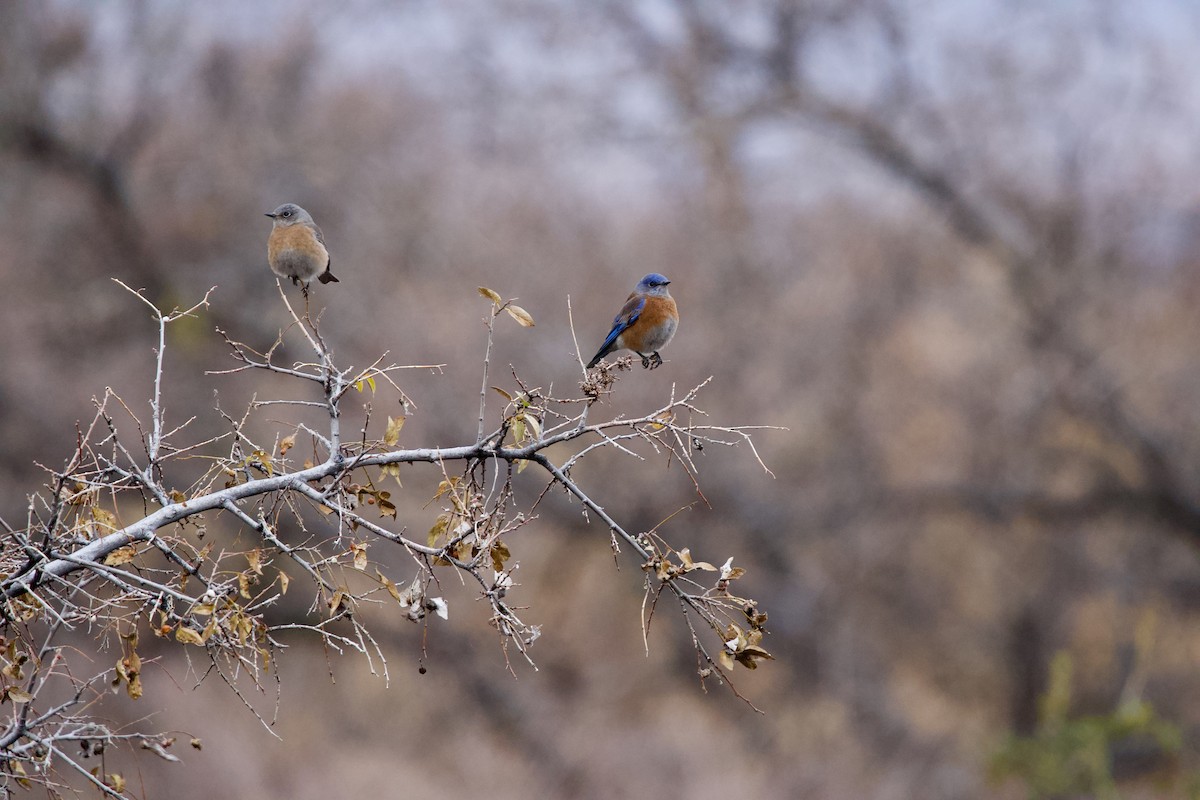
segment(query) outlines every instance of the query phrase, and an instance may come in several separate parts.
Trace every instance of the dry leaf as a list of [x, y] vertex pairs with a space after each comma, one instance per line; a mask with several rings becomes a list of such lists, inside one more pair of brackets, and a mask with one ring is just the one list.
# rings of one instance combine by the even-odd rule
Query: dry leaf
[[511, 304], [504, 308], [514, 320], [523, 327], [533, 327], [535, 323], [531, 315], [522, 307]]
[[186, 626], [182, 625], [176, 631], [175, 636], [176, 640], [182, 643], [203, 646], [205, 642], [203, 637], [194, 630]]
[[394, 447], [398, 442], [400, 432], [407, 418], [401, 415], [397, 420], [388, 415], [386, 430], [384, 436], [384, 444], [389, 447]]
[[135, 559], [137, 555], [137, 550], [135, 546], [131, 545], [127, 545], [111, 552], [106, 556], [103, 563], [108, 566], [119, 566], [129, 562]]
[[10, 686], [5, 693], [6, 697], [15, 703], [22, 704], [30, 702], [33, 698], [30, 693], [16, 686]]

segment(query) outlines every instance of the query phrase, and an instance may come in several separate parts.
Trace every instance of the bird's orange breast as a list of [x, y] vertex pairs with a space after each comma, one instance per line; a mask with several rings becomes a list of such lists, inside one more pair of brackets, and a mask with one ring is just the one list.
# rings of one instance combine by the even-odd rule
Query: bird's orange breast
[[317, 258], [322, 265], [328, 262], [328, 253], [325, 247], [316, 237], [313, 231], [305, 225], [292, 225], [273, 229], [268, 240], [268, 257], [273, 260], [277, 258], [286, 251], [292, 250]]

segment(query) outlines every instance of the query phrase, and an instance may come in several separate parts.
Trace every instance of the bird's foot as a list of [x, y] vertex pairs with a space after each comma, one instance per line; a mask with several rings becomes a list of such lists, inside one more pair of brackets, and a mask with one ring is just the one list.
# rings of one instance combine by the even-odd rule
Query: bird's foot
[[652, 370], [662, 365], [663, 359], [657, 351], [648, 356], [642, 356], [642, 364], [644, 368]]

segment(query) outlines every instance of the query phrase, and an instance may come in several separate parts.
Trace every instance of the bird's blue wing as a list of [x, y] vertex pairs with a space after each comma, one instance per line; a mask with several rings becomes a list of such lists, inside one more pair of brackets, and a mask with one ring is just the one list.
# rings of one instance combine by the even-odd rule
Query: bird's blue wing
[[645, 296], [632, 296], [614, 319], [613, 326], [601, 347], [602, 352], [614, 343], [618, 336], [636, 322], [645, 306], [646, 300]]

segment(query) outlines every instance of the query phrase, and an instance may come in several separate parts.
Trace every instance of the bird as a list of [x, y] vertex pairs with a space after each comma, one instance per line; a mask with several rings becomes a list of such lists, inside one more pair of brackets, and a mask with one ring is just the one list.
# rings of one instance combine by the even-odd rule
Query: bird
[[650, 273], [640, 280], [621, 310], [614, 319], [611, 329], [597, 353], [588, 364], [586, 368], [591, 369], [606, 355], [616, 350], [629, 349], [641, 357], [644, 368], [653, 369], [661, 365], [663, 361], [659, 351], [669, 343], [676, 331], [679, 317], [677, 306], [666, 287], [672, 282], [660, 273]]
[[320, 230], [309, 213], [295, 203], [286, 203], [265, 215], [273, 219], [273, 227], [268, 239], [268, 263], [273, 272], [281, 278], [290, 278], [294, 284], [302, 285], [307, 296], [308, 282], [315, 277], [322, 283], [339, 282], [330, 269], [330, 257]]

